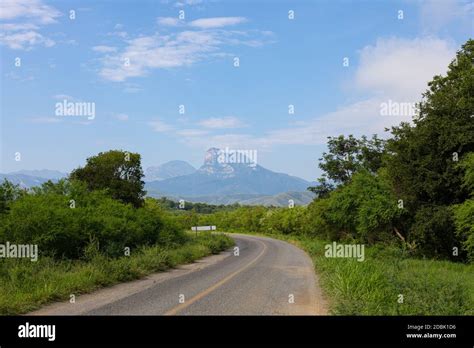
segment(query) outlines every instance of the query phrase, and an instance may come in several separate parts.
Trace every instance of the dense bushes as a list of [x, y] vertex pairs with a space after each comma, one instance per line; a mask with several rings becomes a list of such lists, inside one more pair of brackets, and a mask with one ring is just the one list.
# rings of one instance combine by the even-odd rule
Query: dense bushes
[[20, 197], [25, 194], [25, 191], [21, 189], [18, 185], [14, 185], [5, 179], [3, 183], [0, 184], [0, 219], [2, 214], [8, 213], [9, 208], [9, 204]]
[[474, 199], [470, 199], [464, 203], [455, 207], [454, 208], [454, 214], [456, 229], [456, 234], [459, 240], [461, 241], [463, 249], [466, 253], [471, 262], [474, 261]]
[[55, 257], [78, 258], [83, 257], [86, 247], [89, 252], [94, 249], [108, 256], [123, 256], [126, 247], [132, 249], [138, 246], [155, 244], [168, 245], [175, 243], [182, 243], [185, 237], [178, 225], [171, 220], [153, 201], [148, 201], [143, 208], [135, 208], [128, 204], [115, 200], [103, 191], [88, 191], [83, 183], [62, 181], [57, 184], [47, 183], [33, 192], [13, 201], [8, 204], [9, 212], [5, 214], [0, 225], [0, 243], [8, 241], [20, 244], [38, 244], [41, 255], [48, 254]]
[[463, 250], [467, 253], [468, 258], [472, 261], [474, 261], [474, 153], [471, 153], [464, 158], [460, 165], [465, 171], [463, 185], [470, 193], [471, 198], [460, 204], [453, 207], [454, 216], [454, 220], [456, 228], [456, 236], [461, 242]]
[[261, 230], [262, 228], [263, 219], [267, 213], [267, 208], [261, 207], [262, 206], [251, 207], [245, 206], [247, 207], [239, 207], [231, 211], [221, 211], [211, 214], [202, 214], [198, 215], [194, 214], [193, 224], [206, 225], [215, 225], [222, 230], [229, 230], [243, 232], [256, 232]]
[[292, 208], [284, 208], [269, 210], [263, 219], [262, 218], [261, 230], [267, 233], [299, 234], [305, 233], [306, 222], [307, 216], [304, 207], [294, 207]]
[[415, 243], [417, 250], [420, 254], [435, 257], [448, 257], [453, 256], [453, 248], [458, 248], [459, 244], [455, 238], [454, 227], [454, 221], [452, 212], [450, 208], [446, 206], [436, 206], [433, 205], [421, 207], [417, 210], [414, 222], [411, 227], [409, 235], [410, 240]]
[[393, 235], [393, 222], [397, 220], [403, 213], [403, 208], [399, 206], [396, 197], [392, 194], [391, 189], [383, 175], [374, 175], [366, 171], [362, 171], [353, 175], [349, 183], [335, 190], [327, 199], [327, 203], [323, 212], [323, 217], [325, 220], [325, 226], [330, 229], [332, 236], [336, 236], [340, 238], [349, 237], [358, 241], [372, 243], [376, 241], [387, 239], [387, 235], [389, 236]]

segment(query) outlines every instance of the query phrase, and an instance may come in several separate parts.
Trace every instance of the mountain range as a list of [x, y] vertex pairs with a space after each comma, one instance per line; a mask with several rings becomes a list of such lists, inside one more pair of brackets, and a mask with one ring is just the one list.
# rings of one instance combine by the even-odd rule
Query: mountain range
[[49, 180], [56, 181], [62, 178], [67, 177], [67, 174], [59, 171], [43, 169], [44, 170], [22, 170], [13, 172], [6, 174], [0, 174], [0, 183], [5, 179], [23, 188], [29, 188], [40, 185]]
[[[306, 190], [312, 183], [297, 177], [271, 171], [257, 164], [255, 160], [247, 154], [229, 155], [216, 148], [211, 148], [206, 152], [203, 164], [197, 169], [185, 161], [171, 161], [158, 166], [149, 167], [145, 171], [145, 189], [150, 197], [165, 197], [176, 200], [182, 199], [193, 202], [202, 202], [212, 204], [231, 204], [287, 206], [290, 199], [297, 205], [306, 205], [314, 199], [314, 194]], [[0, 180], [6, 179], [25, 188], [41, 185], [48, 180], [56, 181], [68, 174], [52, 170], [23, 170], [6, 174], [0, 174]]]
[[179, 176], [191, 174], [197, 170], [193, 166], [188, 163], [184, 161], [178, 160], [173, 160], [175, 161], [170, 161], [158, 166], [148, 167], [145, 171], [145, 181], [158, 181], [167, 179]]
[[[187, 199], [191, 201], [198, 201], [219, 204], [217, 203], [227, 204], [238, 202], [244, 204], [255, 204], [273, 202], [281, 202], [277, 205], [287, 205], [289, 200], [281, 198], [284, 193], [291, 197], [287, 199], [295, 199], [302, 204], [306, 204], [313, 199], [313, 194], [305, 190], [312, 184], [308, 181], [286, 174], [273, 172], [255, 163], [245, 155], [237, 156], [223, 156], [223, 151], [213, 147], [206, 152], [204, 162], [200, 168], [189, 174], [181, 175], [162, 180], [148, 181], [145, 186], [149, 196]], [[279, 198], [272, 197], [280, 194]]]

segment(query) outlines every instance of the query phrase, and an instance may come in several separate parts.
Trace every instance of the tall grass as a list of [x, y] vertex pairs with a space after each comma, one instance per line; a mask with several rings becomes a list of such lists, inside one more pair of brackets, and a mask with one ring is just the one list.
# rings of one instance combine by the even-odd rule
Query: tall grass
[[391, 246], [365, 247], [365, 261], [360, 262], [352, 258], [328, 258], [324, 256], [324, 247], [327, 243], [323, 241], [299, 236], [295, 241], [311, 255], [317, 272], [320, 276], [322, 286], [329, 300], [332, 313], [342, 315], [474, 315], [474, 264], [466, 264], [443, 261], [419, 259], [412, 258], [401, 250]]
[[[467, 264], [444, 261], [414, 258], [398, 247], [380, 244], [371, 247], [365, 246], [365, 260], [361, 262], [354, 258], [325, 258], [325, 245], [331, 243], [313, 237], [305, 236], [286, 235], [279, 233], [256, 233], [256, 234], [284, 240], [293, 243], [306, 251], [312, 259], [315, 267], [315, 271], [320, 278], [320, 283], [329, 305], [331, 314], [340, 315], [474, 315], [474, 264]], [[403, 301], [399, 304], [399, 295], [403, 295]]]
[[70, 295], [90, 292], [99, 288], [117, 283], [140, 278], [152, 272], [163, 271], [181, 264], [188, 263], [210, 254], [217, 253], [233, 245], [233, 240], [227, 236], [205, 233], [196, 238], [190, 238], [185, 244], [172, 248], [166, 248], [162, 246], [143, 247], [133, 251], [129, 257], [111, 258], [98, 253], [87, 260], [55, 260], [49, 257], [40, 257], [36, 263], [25, 259], [6, 259], [0, 260], [0, 315], [14, 315], [28, 312], [38, 308], [42, 305], [52, 301], [69, 299]]

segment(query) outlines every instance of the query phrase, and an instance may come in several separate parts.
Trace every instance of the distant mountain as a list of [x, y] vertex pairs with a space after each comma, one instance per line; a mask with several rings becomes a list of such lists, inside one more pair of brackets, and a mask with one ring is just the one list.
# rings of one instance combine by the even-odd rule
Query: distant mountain
[[39, 186], [45, 182], [49, 180], [50, 179], [21, 174], [0, 174], [0, 181], [2, 184], [5, 179], [16, 185], [18, 185], [23, 188], [30, 188], [35, 186]]
[[54, 170], [42, 169], [44, 170], [22, 170], [14, 172], [8, 173], [11, 175], [19, 175], [17, 174], [23, 175], [54, 180], [58, 180], [62, 178], [66, 178], [69, 174]]
[[175, 161], [170, 161], [158, 166], [148, 167], [145, 172], [145, 181], [158, 181], [190, 174], [196, 172], [195, 168], [187, 162], [178, 160], [173, 160]]
[[[146, 170], [145, 189], [150, 197], [167, 197], [174, 200], [182, 199], [192, 202], [202, 202], [212, 204], [229, 204], [238, 203], [245, 205], [288, 206], [289, 200], [293, 200], [295, 205], [305, 205], [311, 202], [314, 197], [313, 193], [307, 191], [307, 187], [313, 184], [300, 178], [281, 173], [277, 173], [257, 165], [255, 159], [249, 154], [234, 156], [223, 155], [223, 151], [212, 147], [206, 152], [203, 165], [197, 170], [187, 162], [181, 161], [171, 161], [155, 167], [151, 167]], [[22, 170], [6, 174], [0, 174], [0, 182], [6, 179], [25, 188], [29, 188], [40, 185], [49, 180], [57, 181], [68, 174], [52, 170]]]
[[172, 196], [155, 192], [148, 192], [148, 195], [155, 198], [166, 197], [171, 200], [178, 201], [182, 199], [189, 202], [198, 202], [217, 205], [228, 205], [236, 203], [243, 205], [259, 205], [268, 206], [287, 207], [289, 204], [289, 200], [292, 199], [295, 206], [307, 205], [312, 202], [315, 196], [312, 192], [307, 191], [305, 192], [288, 192], [275, 195], [245, 194], [224, 195], [204, 196], [195, 196], [191, 197], [181, 196]]
[[59, 171], [43, 169], [44, 170], [22, 170], [5, 174], [0, 174], [0, 182], [2, 182], [6, 179], [14, 184], [19, 185], [24, 188], [30, 188], [35, 186], [39, 186], [48, 180], [57, 181], [62, 178], [67, 177], [67, 174]]
[[158, 181], [147, 182], [145, 188], [150, 195], [157, 194], [163, 195], [192, 197], [199, 196], [216, 196], [241, 194], [260, 195], [274, 195], [291, 191], [305, 191], [310, 184], [309, 182], [300, 178], [281, 173], [277, 173], [264, 168], [257, 164], [247, 155], [231, 156], [233, 155], [223, 155], [223, 151], [215, 148], [210, 148], [206, 153], [204, 163], [196, 172], [190, 174]]

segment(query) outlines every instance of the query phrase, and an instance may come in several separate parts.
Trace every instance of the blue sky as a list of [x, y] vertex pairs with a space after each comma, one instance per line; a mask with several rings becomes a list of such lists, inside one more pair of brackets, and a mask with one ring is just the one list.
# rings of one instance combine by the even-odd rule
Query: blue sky
[[[205, 150], [210, 147], [258, 150], [258, 165], [314, 181], [319, 175], [317, 160], [325, 149], [326, 137], [342, 134], [383, 134], [384, 127], [411, 120], [409, 115], [381, 115], [380, 108], [385, 102], [412, 103], [418, 101], [432, 75], [444, 73], [455, 53], [466, 40], [473, 37], [473, 2], [441, 0], [433, 1], [270, 1], [266, 0], [244, 1], [157, 0], [85, 1], [2, 0], [0, 7], [1, 93], [1, 152], [0, 173], [24, 169], [55, 169], [67, 172], [84, 163], [87, 157], [111, 149], [122, 149], [141, 153], [144, 168], [176, 159], [186, 160], [197, 167], [202, 163]], [[95, 117], [78, 116], [66, 117], [55, 114], [56, 103], [66, 100], [75, 103], [86, 102], [95, 104]], [[295, 113], [289, 115], [289, 105], [294, 105]], [[180, 115], [179, 105], [184, 105], [185, 113]], [[289, 11], [294, 11], [294, 19], [289, 19]], [[15, 66], [16, 58], [20, 58], [21, 66]], [[239, 67], [234, 66], [235, 57], [239, 59]], [[343, 66], [344, 58], [348, 58], [348, 66]], [[22, 160], [14, 160], [19, 151]], [[76, 18], [69, 18], [73, 9]]]

